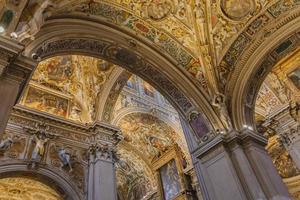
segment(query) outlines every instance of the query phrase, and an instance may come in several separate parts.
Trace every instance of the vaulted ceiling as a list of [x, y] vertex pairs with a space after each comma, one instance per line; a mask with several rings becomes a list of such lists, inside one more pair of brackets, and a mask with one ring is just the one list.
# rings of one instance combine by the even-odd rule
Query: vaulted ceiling
[[[121, 68], [105, 61], [91, 57], [75, 55], [64, 55], [50, 58], [39, 63], [20, 103], [25, 106], [55, 115], [63, 118], [68, 119], [82, 123], [90, 123], [97, 120], [97, 110], [101, 103], [104, 104], [106, 101], [104, 93], [111, 88], [114, 83], [110, 83], [114, 76], [120, 76]], [[121, 84], [119, 87], [122, 88]]]
[[[100, 19], [108, 22], [135, 34], [161, 49], [164, 53], [176, 59], [179, 64], [192, 74], [207, 92], [219, 90], [219, 81], [224, 81], [224, 67], [217, 68], [224, 57], [227, 63], [229, 55], [224, 56], [241, 32], [252, 22], [257, 18], [257, 22], [251, 26], [247, 32], [251, 36], [260, 27], [268, 21], [268, 16], [264, 17], [263, 13], [267, 11], [275, 17], [288, 9], [292, 9], [297, 6], [298, 1], [294, 0], [289, 1], [281, 0], [208, 0], [152, 0], [148, 1], [124, 0], [103, 1], [95, 0], [31, 0], [27, 1], [9, 0], [2, 0], [6, 2], [6, 9], [11, 9], [16, 12], [16, 18], [17, 22], [13, 22], [13, 28], [19, 37], [19, 40], [33, 39], [38, 30], [27, 31], [26, 24], [33, 29], [39, 29], [47, 19], [74, 16], [78, 18], [93, 20]], [[36, 19], [43, 16], [46, 19]]]

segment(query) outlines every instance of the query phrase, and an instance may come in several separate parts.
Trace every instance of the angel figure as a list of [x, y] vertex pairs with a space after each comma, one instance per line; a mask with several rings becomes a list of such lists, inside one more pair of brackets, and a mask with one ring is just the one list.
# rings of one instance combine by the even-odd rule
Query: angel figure
[[73, 168], [72, 170], [71, 159], [71, 155], [65, 151], [67, 150], [64, 149], [64, 147], [61, 147], [58, 151], [58, 155], [61, 162], [61, 168], [68, 166], [69, 168], [69, 172], [72, 172]]
[[232, 130], [232, 125], [230, 117], [228, 113], [227, 107], [226, 105], [225, 96], [223, 94], [219, 94], [215, 96], [212, 103], [214, 107], [215, 106], [218, 109], [221, 121], [228, 131]]

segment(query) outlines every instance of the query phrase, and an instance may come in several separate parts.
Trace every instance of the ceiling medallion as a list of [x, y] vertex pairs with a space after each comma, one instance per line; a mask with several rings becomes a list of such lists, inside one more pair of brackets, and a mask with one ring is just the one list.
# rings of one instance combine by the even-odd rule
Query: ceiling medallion
[[255, 7], [255, 1], [253, 0], [221, 0], [220, 5], [221, 8], [224, 14], [229, 18], [233, 20], [241, 20], [254, 11]]
[[171, 13], [174, 13], [176, 5], [174, 0], [151, 0], [147, 6], [147, 15], [150, 19], [155, 20], [160, 20], [166, 17]]

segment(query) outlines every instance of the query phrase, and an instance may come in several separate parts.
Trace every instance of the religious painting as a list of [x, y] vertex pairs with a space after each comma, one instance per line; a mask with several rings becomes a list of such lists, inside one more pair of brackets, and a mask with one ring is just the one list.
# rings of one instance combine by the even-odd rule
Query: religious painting
[[75, 67], [75, 63], [72, 62], [72, 57], [70, 56], [58, 56], [46, 60], [39, 63], [37, 70], [34, 74], [32, 79], [46, 86], [62, 91], [61, 86], [66, 83], [70, 78], [73, 73]]
[[47, 112], [53, 114], [63, 117], [67, 117], [68, 109], [68, 100], [58, 96], [46, 92], [40, 89], [33, 87], [29, 87], [25, 101], [25, 105], [31, 108], [37, 109], [38, 110]]
[[207, 125], [205, 120], [201, 114], [192, 114], [190, 122], [190, 124], [193, 130], [196, 134], [198, 138], [201, 138], [206, 135], [210, 131]]
[[171, 146], [175, 143], [176, 139], [176, 135], [177, 135], [173, 129], [163, 122], [154, 117], [150, 115], [139, 113], [135, 113], [126, 116], [120, 121], [119, 125], [121, 129], [124, 136], [124, 140], [129, 143], [137, 149], [144, 155], [151, 160], [153, 157], [157, 157], [164, 152]]
[[154, 88], [148, 83], [144, 81], [143, 80], [143, 84], [144, 92], [145, 94], [151, 97], [154, 97]]
[[167, 200], [172, 200], [180, 193], [181, 189], [180, 183], [179, 180], [180, 180], [176, 165], [176, 163], [174, 159], [173, 159], [159, 169], [163, 190], [164, 199]]
[[298, 89], [300, 90], [300, 68], [298, 68], [296, 69], [289, 74], [288, 77], [297, 88]]

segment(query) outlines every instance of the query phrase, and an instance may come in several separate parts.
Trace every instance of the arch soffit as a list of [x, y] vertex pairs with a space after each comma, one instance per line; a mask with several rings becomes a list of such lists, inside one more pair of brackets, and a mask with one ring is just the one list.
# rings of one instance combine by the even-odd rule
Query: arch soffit
[[[138, 107], [130, 107], [128, 108], [124, 108], [119, 111], [118, 110], [118, 115], [116, 115], [112, 121], [112, 125], [119, 126], [120, 123], [122, 119], [131, 114], [138, 113], [150, 115], [156, 118], [167, 125], [169, 127], [174, 131], [177, 137], [186, 139], [183, 132], [182, 127], [180, 127], [180, 124], [176, 124], [166, 117], [158, 115], [154, 115], [149, 109]], [[151, 166], [149, 162], [135, 147], [126, 142], [120, 142], [129, 149], [133, 150], [136, 154], [142, 158], [148, 165], [149, 166]], [[183, 148], [185, 147], [181, 146], [179, 147]], [[185, 152], [184, 149], [180, 149]], [[182, 137], [179, 136], [181, 135]]]
[[62, 193], [67, 194], [67, 198], [65, 199], [79, 200], [83, 199], [83, 194], [82, 194], [76, 189], [74, 188], [78, 188], [73, 183], [71, 179], [69, 179], [67, 175], [64, 175], [48, 167], [41, 166], [40, 165], [38, 169], [33, 171], [28, 169], [28, 163], [18, 162], [19, 163], [12, 162], [8, 162], [10, 163], [5, 162], [0, 165], [0, 176], [1, 178], [10, 177], [25, 176], [24, 175], [29, 177], [31, 176], [38, 179], [40, 181], [51, 187], [56, 186], [59, 191], [60, 192], [64, 192]]
[[176, 133], [182, 133], [182, 129], [179, 124], [176, 124], [166, 117], [159, 115], [154, 115], [153, 112], [152, 114], [150, 109], [138, 107], [126, 107], [128, 108], [123, 108], [120, 110], [119, 110], [117, 115], [115, 116], [114, 117], [112, 121], [112, 125], [118, 126], [118, 125], [122, 119], [123, 118], [133, 113], [142, 113], [151, 115], [157, 118], [165, 123], [169, 126], [173, 128]]
[[[109, 79], [102, 88], [106, 88], [102, 91], [101, 96], [98, 100], [97, 105], [97, 118], [99, 121], [103, 121], [108, 122], [111, 117], [111, 107], [113, 107], [119, 94], [126, 83], [131, 74], [122, 68], [117, 66], [113, 71]], [[105, 116], [108, 115], [107, 117]]]
[[174, 107], [178, 109], [179, 113], [188, 118], [190, 112], [195, 110], [204, 114], [215, 128], [221, 128], [222, 124], [210, 104], [205, 93], [194, 81], [187, 71], [177, 67], [173, 60], [169, 58], [152, 48], [146, 43], [139, 38], [134, 37], [131, 35], [120, 32], [116, 27], [109, 27], [106, 23], [97, 21], [97, 23], [94, 22], [68, 18], [66, 19], [56, 19], [48, 20], [37, 35], [35, 40], [26, 45], [24, 53], [28, 57], [35, 53], [43, 59], [58, 55], [74, 53], [97, 57], [108, 61], [125, 68], [135, 74], [143, 78], [155, 87], [172, 103]]
[[[152, 172], [151, 163], [147, 160], [145, 156], [140, 153], [140, 152], [135, 149], [137, 148], [135, 148], [127, 142], [121, 141], [118, 145], [120, 149], [124, 148], [127, 151], [133, 154], [137, 157], [143, 162], [144, 162], [146, 167], [147, 167], [148, 170]], [[153, 173], [152, 175], [154, 176]]]
[[[272, 19], [268, 18], [271, 14], [270, 13], [261, 15], [248, 26], [243, 33], [240, 34], [227, 53], [224, 57], [220, 67], [229, 67], [227, 59], [232, 63], [226, 85], [225, 92], [231, 99], [229, 106], [232, 114], [234, 125], [241, 130], [244, 124], [248, 124], [253, 125], [253, 115], [256, 96], [261, 85], [268, 73], [277, 62], [296, 48], [299, 44], [300, 12], [300, 3], [291, 8], [295, 10], [288, 10], [276, 13], [274, 15]], [[250, 37], [248, 35], [251, 28], [256, 23], [262, 22], [267, 19], [267, 23], [262, 23], [262, 25], [250, 33], [254, 34]], [[278, 54], [279, 49], [283, 47], [282, 45], [286, 44], [291, 43], [288, 47]], [[287, 15], [285, 11], [290, 11]], [[236, 54], [234, 55], [234, 50]]]
[[113, 113], [115, 105], [120, 94], [123, 88], [132, 74], [121, 68], [121, 69], [110, 81], [109, 85], [106, 87], [107, 89], [103, 95], [103, 102], [101, 105], [98, 120], [110, 123], [113, 117]]

